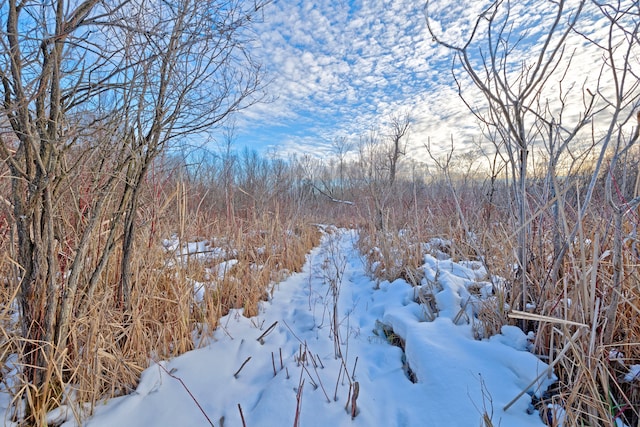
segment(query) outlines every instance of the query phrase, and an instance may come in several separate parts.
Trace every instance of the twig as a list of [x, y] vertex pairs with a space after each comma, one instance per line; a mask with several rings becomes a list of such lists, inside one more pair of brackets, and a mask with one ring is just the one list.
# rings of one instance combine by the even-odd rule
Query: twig
[[313, 357], [313, 354], [307, 351], [308, 352], [307, 359], [308, 360], [310, 359], [312, 363], [313, 367], [317, 369], [317, 363], [315, 359], [315, 357]]
[[275, 361], [274, 354], [275, 353], [271, 352], [272, 360], [272, 366], [273, 368], [274, 378], [277, 374], [275, 365]]
[[319, 355], [320, 354], [316, 354], [317, 360], [320, 365], [321, 369], [324, 369], [324, 366], [322, 362], [321, 363], [321, 359]]
[[280, 359], [281, 371], [284, 368], [282, 356], [282, 350], [283, 349], [279, 348], [279, 353]]
[[356, 418], [357, 412], [357, 399], [359, 395], [359, 382], [354, 382], [353, 387], [353, 393], [351, 399], [351, 406], [352, 404], [351, 411], [352, 419]]
[[537, 321], [554, 323], [573, 326], [583, 327], [587, 328], [590, 326], [583, 323], [575, 322], [567, 320], [554, 317], [541, 315], [532, 313], [524, 312], [516, 310], [512, 310], [508, 315], [509, 318]]
[[267, 335], [274, 329], [278, 322], [279, 321], [275, 321], [261, 336], [257, 338], [257, 342], [258, 341], [262, 344], [264, 344], [263, 338]]
[[352, 372], [352, 380], [356, 381], [355, 380], [355, 372], [358, 361], [358, 356], [356, 356], [353, 369]]
[[[348, 394], [345, 405], [345, 411], [349, 412], [348, 411], [349, 404], [351, 400], [352, 384], [350, 384], [349, 387]], [[336, 399], [337, 401], [337, 398]]]
[[251, 357], [250, 355], [242, 364], [238, 370], [232, 375], [237, 379], [240, 372], [249, 361], [250, 361]]
[[[313, 365], [316, 376], [317, 376], [318, 382], [327, 400], [327, 403], [330, 403], [330, 399], [322, 383], [321, 378], [319, 374], [317, 369], [317, 365], [314, 363]], [[313, 362], [314, 360], [313, 356], [312, 355], [311, 358]]]
[[[338, 400], [337, 395], [338, 389], [340, 382], [340, 376], [342, 375], [343, 369], [342, 365], [341, 365], [338, 376], [334, 392], [334, 401], [336, 401]], [[351, 388], [351, 383], [350, 386]]]
[[242, 426], [245, 427], [246, 427], [246, 424], [242, 409], [240, 403], [238, 403], [238, 407], [242, 422]]
[[564, 355], [571, 347], [576, 339], [582, 334], [583, 330], [582, 328], [578, 328], [569, 341], [565, 345], [563, 349], [549, 365], [547, 369], [543, 370], [533, 381], [524, 388], [523, 388], [521, 392], [502, 409], [506, 412], [522, 395], [523, 395], [532, 387], [539, 381], [539, 379], [551, 371], [554, 366], [561, 360]]
[[303, 366], [304, 371], [306, 372], [310, 380], [314, 390], [315, 390], [318, 388], [318, 384], [314, 381], [314, 379], [309, 371], [307, 367]]
[[283, 320], [283, 322], [285, 325], [296, 339], [301, 343], [303, 342], [295, 333], [292, 328], [288, 325], [286, 321]]
[[342, 360], [341, 358], [341, 366], [337, 380], [335, 389], [334, 394], [334, 400], [336, 401], [338, 400], [337, 395], [338, 387], [340, 383], [340, 377], [342, 376], [343, 380], [342, 381], [343, 386], [344, 384], [344, 378], [346, 377], [348, 381], [350, 386], [352, 385], [352, 381], [349, 375], [347, 366], [346, 365], [343, 358]]
[[345, 378], [349, 381], [350, 385], [352, 381], [350, 376], [349, 375], [348, 368], [346, 364], [346, 362], [344, 358], [341, 358], [341, 362], [344, 372], [342, 384], [344, 385], [344, 378]]
[[297, 392], [296, 399], [297, 401], [296, 410], [294, 422], [294, 427], [299, 427], [299, 423], [301, 404], [301, 400], [302, 392], [304, 384], [304, 378], [301, 382]]
[[170, 377], [180, 382], [183, 387], [189, 395], [203, 415], [212, 427], [215, 425], [213, 423], [206, 413], [193, 394], [181, 378], [176, 376], [172, 373], [167, 370], [164, 366], [156, 361], [155, 363]]

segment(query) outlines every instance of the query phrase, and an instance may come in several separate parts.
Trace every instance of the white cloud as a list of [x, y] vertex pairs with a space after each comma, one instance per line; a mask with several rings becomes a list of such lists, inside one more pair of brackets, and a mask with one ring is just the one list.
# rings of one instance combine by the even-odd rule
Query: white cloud
[[[434, 43], [427, 30], [422, 2], [413, 0], [359, 0], [349, 1], [321, 0], [313, 1], [277, 0], [265, 10], [265, 23], [258, 26], [259, 46], [258, 52], [272, 82], [268, 88], [277, 98], [273, 103], [255, 106], [243, 113], [238, 122], [241, 132], [249, 141], [278, 147], [281, 152], [290, 153], [296, 150], [324, 155], [334, 136], [358, 135], [378, 125], [394, 111], [409, 110], [415, 119], [410, 141], [415, 158], [426, 159], [423, 144], [431, 137], [432, 144], [448, 149], [451, 136], [462, 150], [481, 134], [478, 123], [459, 97], [451, 74], [452, 52]], [[560, 85], [562, 66], [547, 84], [543, 97], [549, 100], [551, 110], [557, 108], [560, 90], [564, 93], [576, 82], [567, 98], [570, 106], [563, 119], [568, 123], [583, 112], [583, 84], [595, 89], [603, 55], [578, 34], [572, 34], [567, 41], [566, 59], [573, 53], [571, 69]], [[522, 36], [521, 46], [509, 54], [512, 77], [535, 58], [553, 21], [554, 2], [532, 0], [527, 2], [511, 2], [512, 39]], [[444, 40], [459, 46], [467, 40], [476, 21], [489, 4], [489, 0], [471, 1], [430, 0], [429, 11], [433, 16], [432, 28]], [[592, 8], [585, 11], [580, 28], [591, 37], [602, 39], [606, 34], [607, 25]], [[471, 82], [458, 72], [466, 100], [480, 109], [486, 102]], [[487, 54], [485, 22], [482, 18], [476, 46], [471, 49], [476, 58], [480, 48]], [[563, 23], [580, 0], [568, 0]]]

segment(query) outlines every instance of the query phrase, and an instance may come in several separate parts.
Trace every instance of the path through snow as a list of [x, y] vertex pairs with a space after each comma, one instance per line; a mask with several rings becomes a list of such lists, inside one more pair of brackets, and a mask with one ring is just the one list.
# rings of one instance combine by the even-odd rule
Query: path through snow
[[[299, 426], [480, 426], [483, 408], [493, 415], [494, 426], [543, 426], [537, 413], [529, 416], [526, 411], [531, 398], [526, 394], [506, 412], [501, 409], [548, 366], [526, 351], [526, 338], [519, 329], [508, 327], [499, 335], [488, 340], [474, 341], [470, 324], [455, 325], [452, 320], [459, 311], [471, 268], [426, 256], [425, 273], [433, 279], [437, 270], [442, 289], [436, 297], [441, 314], [433, 322], [426, 321], [423, 308], [414, 301], [415, 290], [402, 280], [377, 285], [365, 273], [363, 262], [354, 245], [357, 234], [351, 231], [339, 231], [325, 236], [320, 246], [312, 251], [302, 272], [293, 275], [278, 285], [271, 300], [263, 303], [259, 316], [248, 320], [237, 310], [224, 317], [210, 345], [146, 369], [134, 394], [113, 399], [98, 407], [86, 426], [202, 426], [213, 425], [242, 426], [239, 404], [247, 426], [294, 426], [299, 395]], [[391, 327], [406, 343], [406, 356], [401, 348], [390, 345], [381, 330], [381, 323]], [[346, 411], [350, 383], [359, 385], [356, 418]], [[339, 326], [339, 346], [334, 345], [334, 302], [332, 286], [339, 291], [336, 315]], [[405, 369], [407, 363], [417, 377], [417, 383], [410, 382]]]

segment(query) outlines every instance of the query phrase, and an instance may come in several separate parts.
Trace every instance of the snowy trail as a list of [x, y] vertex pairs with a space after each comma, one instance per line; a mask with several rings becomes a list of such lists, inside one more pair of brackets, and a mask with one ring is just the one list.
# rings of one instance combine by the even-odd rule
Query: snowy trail
[[[213, 425], [242, 426], [239, 404], [247, 426], [293, 426], [300, 394], [299, 426], [480, 426], [484, 406], [497, 426], [542, 426], [539, 416], [525, 413], [531, 398], [526, 394], [506, 412], [501, 409], [547, 366], [522, 348], [527, 339], [517, 328], [506, 328], [503, 334], [484, 341], [474, 341], [470, 325], [455, 325], [445, 310], [447, 303], [452, 314], [462, 295], [465, 269], [456, 265], [451, 271], [438, 298], [441, 314], [432, 322], [425, 321], [422, 308], [414, 300], [414, 289], [402, 280], [381, 283], [379, 288], [365, 273], [361, 258], [354, 248], [356, 232], [342, 231], [325, 236], [320, 246], [312, 251], [303, 270], [278, 285], [271, 300], [264, 303], [258, 316], [249, 320], [236, 311], [223, 318], [211, 344], [146, 370], [136, 391], [130, 395], [113, 399], [96, 408], [94, 416], [86, 422], [86, 426], [202, 426]], [[406, 341], [406, 357], [400, 348], [390, 344], [381, 332], [379, 321], [390, 326]], [[346, 409], [350, 386], [344, 371], [345, 365], [353, 384], [358, 383], [357, 416], [353, 419]], [[339, 290], [336, 316], [338, 320], [341, 358], [337, 358], [332, 321], [334, 317], [332, 283]], [[411, 382], [403, 369], [405, 359], [417, 377], [417, 383]], [[441, 266], [431, 257], [425, 265], [427, 276]]]

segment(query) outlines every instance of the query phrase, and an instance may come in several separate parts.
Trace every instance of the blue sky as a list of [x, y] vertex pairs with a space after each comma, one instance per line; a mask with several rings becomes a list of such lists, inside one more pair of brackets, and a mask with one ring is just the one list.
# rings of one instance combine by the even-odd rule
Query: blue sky
[[265, 10], [264, 23], [258, 26], [259, 49], [255, 51], [264, 65], [270, 80], [269, 93], [277, 98], [271, 103], [254, 106], [237, 117], [237, 146], [247, 145], [260, 150], [273, 149], [282, 154], [296, 152], [323, 155], [336, 137], [353, 138], [378, 126], [394, 112], [413, 110], [426, 101], [429, 87], [447, 85], [450, 80], [447, 57], [434, 59], [434, 49], [427, 34], [421, 1], [365, 1], [329, 0], [307, 1], [277, 0]]
[[[434, 146], [448, 147], [452, 138], [458, 150], [469, 150], [472, 140], [480, 137], [478, 125], [459, 98], [451, 74], [451, 53], [433, 42], [426, 28], [423, 0], [276, 0], [265, 9], [263, 23], [257, 24], [257, 46], [255, 53], [265, 68], [269, 96], [276, 97], [272, 102], [253, 106], [236, 117], [235, 148], [248, 147], [262, 152], [273, 151], [284, 156], [294, 153], [323, 157], [331, 152], [331, 141], [338, 137], [346, 137], [355, 142], [363, 134], [372, 129], [382, 129], [391, 114], [409, 111], [414, 121], [409, 139], [410, 153], [415, 159], [424, 160], [427, 156], [423, 145], [429, 138]], [[431, 11], [438, 19], [434, 26], [449, 40], [461, 40], [468, 32], [471, 24], [489, 2], [484, 0], [431, 0]], [[512, 16], [518, 30], [526, 35], [528, 43], [518, 53], [523, 61], [533, 52], [549, 20], [544, 17], [551, 9], [551, 1], [535, 0], [531, 2], [513, 2]], [[568, 41], [569, 47], [578, 47], [571, 75], [575, 82], [583, 83], [591, 71], [599, 69], [601, 53], [584, 50], [584, 39], [575, 35]], [[601, 34], [606, 27], [594, 21], [587, 29], [592, 34]], [[467, 81], [469, 98], [481, 101]], [[569, 12], [577, 0], [570, 0], [568, 6]], [[577, 93], [576, 102], [580, 102], [581, 94]], [[514, 55], [516, 64], [520, 59]]]

